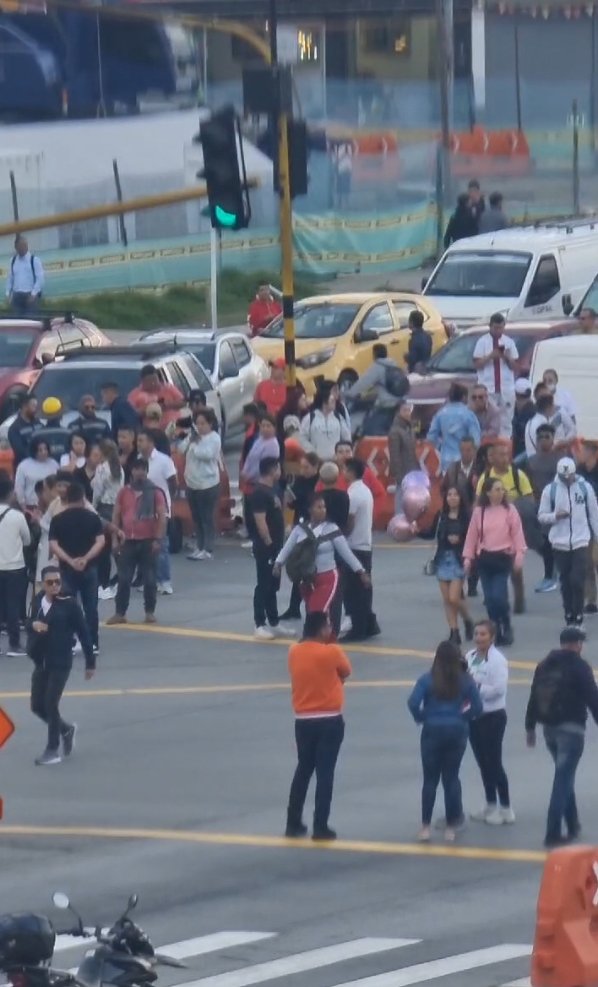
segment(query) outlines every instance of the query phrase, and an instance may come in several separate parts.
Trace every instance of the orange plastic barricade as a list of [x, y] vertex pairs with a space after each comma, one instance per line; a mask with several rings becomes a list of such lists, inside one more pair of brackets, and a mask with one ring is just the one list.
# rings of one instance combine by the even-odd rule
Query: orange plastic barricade
[[[176, 495], [173, 499], [172, 514], [173, 518], [181, 527], [182, 535], [189, 536], [193, 534], [194, 527], [186, 495], [186, 488], [184, 476], [185, 466], [185, 457], [176, 451], [172, 451], [172, 458], [177, 470], [177, 479], [178, 487]], [[216, 509], [216, 532], [224, 533], [233, 530], [234, 526], [231, 509], [234, 503], [230, 493], [229, 477], [225, 467], [221, 463], [220, 474], [220, 489], [219, 498]]]
[[14, 476], [14, 453], [11, 447], [8, 448], [0, 449], [0, 470], [3, 470], [7, 472], [12, 479]]
[[577, 846], [555, 850], [549, 854], [545, 866], [538, 900], [536, 926], [532, 957], [531, 980], [532, 987], [594, 987], [598, 982], [598, 847]]
[[[426, 441], [417, 441], [416, 448], [420, 468], [429, 474], [431, 481], [431, 506], [418, 522], [419, 531], [423, 534], [428, 534], [433, 531], [442, 502], [442, 495], [440, 489], [441, 473], [439, 457], [434, 446]], [[360, 439], [355, 450], [355, 455], [366, 463], [386, 489], [391, 482], [389, 472], [388, 438], [383, 436], [368, 436]], [[387, 493], [386, 498], [376, 507], [374, 513], [374, 529], [385, 530], [389, 521], [394, 514], [394, 493]]]

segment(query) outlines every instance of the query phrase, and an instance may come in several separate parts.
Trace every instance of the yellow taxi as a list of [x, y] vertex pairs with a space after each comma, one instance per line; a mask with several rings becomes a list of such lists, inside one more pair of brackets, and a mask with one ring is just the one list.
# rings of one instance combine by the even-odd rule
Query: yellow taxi
[[[407, 292], [384, 292], [380, 293], [352, 293], [307, 297], [295, 305], [295, 340], [297, 375], [311, 398], [318, 384], [325, 379], [338, 381], [342, 390], [352, 385], [373, 363], [373, 346], [377, 343], [386, 344], [390, 356], [403, 368], [409, 341], [408, 318], [411, 311], [420, 310], [424, 317], [424, 327], [432, 336], [432, 353], [447, 342], [447, 334], [439, 312], [424, 296]], [[251, 341], [254, 351], [267, 362], [284, 356], [284, 334], [282, 316], [275, 320], [257, 337]]]

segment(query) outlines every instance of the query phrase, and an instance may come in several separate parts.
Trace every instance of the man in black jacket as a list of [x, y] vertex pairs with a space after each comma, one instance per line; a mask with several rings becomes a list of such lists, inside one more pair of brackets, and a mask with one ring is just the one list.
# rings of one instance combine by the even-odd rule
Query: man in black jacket
[[47, 724], [48, 732], [47, 747], [34, 763], [43, 766], [59, 763], [62, 759], [59, 747], [62, 739], [63, 756], [72, 755], [77, 727], [62, 720], [59, 710], [59, 703], [71, 672], [73, 641], [76, 634], [82, 645], [86, 665], [85, 678], [91, 680], [95, 669], [95, 659], [89, 630], [80, 607], [73, 598], [61, 595], [62, 584], [59, 568], [47, 565], [42, 572], [43, 589], [33, 600], [31, 614], [29, 644], [28, 651], [35, 665], [31, 685], [31, 711]]
[[8, 439], [14, 454], [14, 467], [18, 466], [20, 462], [29, 456], [29, 446], [33, 433], [43, 426], [37, 415], [38, 401], [31, 393], [26, 392], [21, 396], [19, 411], [8, 431]]
[[107, 422], [103, 419], [98, 417], [96, 413], [96, 402], [94, 396], [86, 393], [81, 399], [79, 403], [79, 416], [69, 424], [69, 428], [74, 432], [81, 433], [90, 445], [96, 444], [106, 438], [111, 438], [111, 429]]
[[111, 429], [113, 441], [118, 441], [118, 429], [131, 429], [136, 433], [140, 427], [140, 420], [138, 414], [125, 398], [120, 395], [118, 383], [109, 381], [101, 385], [101, 396], [103, 405], [111, 414]]
[[[585, 730], [588, 710], [598, 724], [598, 689], [591, 667], [581, 656], [586, 635], [578, 626], [567, 626], [560, 635], [560, 649], [553, 650], [537, 667], [533, 679], [525, 720], [528, 747], [534, 747], [536, 742], [535, 728], [538, 723], [543, 725], [546, 745], [555, 765], [554, 781], [548, 810], [545, 846], [549, 848], [568, 844], [578, 836], [581, 830], [574, 789], [576, 770], [584, 750]], [[562, 834], [562, 819], [567, 826], [567, 836]]]

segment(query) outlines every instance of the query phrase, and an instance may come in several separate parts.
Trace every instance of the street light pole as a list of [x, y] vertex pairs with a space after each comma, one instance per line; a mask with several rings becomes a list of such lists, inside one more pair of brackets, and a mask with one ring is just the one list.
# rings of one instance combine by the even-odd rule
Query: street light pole
[[282, 296], [284, 339], [284, 354], [285, 358], [287, 387], [295, 387], [296, 381], [294, 307], [293, 249], [292, 228], [292, 206], [290, 190], [290, 174], [288, 128], [288, 116], [282, 102], [278, 74], [277, 15], [276, 0], [270, 0], [269, 19], [270, 59], [276, 94], [276, 109], [272, 133], [277, 135], [278, 145], [278, 181], [280, 200], [279, 212], [282, 270]]

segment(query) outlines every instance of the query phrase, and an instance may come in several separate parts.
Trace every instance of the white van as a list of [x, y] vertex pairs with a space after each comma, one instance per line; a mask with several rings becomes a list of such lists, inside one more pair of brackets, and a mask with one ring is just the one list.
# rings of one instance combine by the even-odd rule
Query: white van
[[598, 335], [572, 335], [570, 336], [545, 339], [537, 343], [534, 350], [530, 371], [531, 382], [534, 387], [542, 378], [547, 369], [555, 369], [559, 378], [559, 384], [573, 395], [577, 406], [576, 420], [578, 436], [598, 441]]
[[423, 287], [423, 294], [429, 297], [445, 319], [454, 322], [459, 330], [487, 320], [495, 312], [502, 312], [509, 321], [537, 320], [568, 315], [580, 300], [596, 273], [598, 253], [598, 222], [578, 220], [565, 224], [512, 228], [459, 240], [449, 247]]

